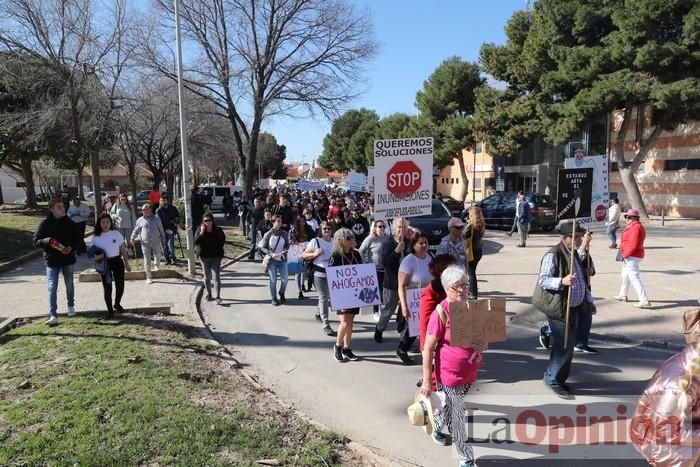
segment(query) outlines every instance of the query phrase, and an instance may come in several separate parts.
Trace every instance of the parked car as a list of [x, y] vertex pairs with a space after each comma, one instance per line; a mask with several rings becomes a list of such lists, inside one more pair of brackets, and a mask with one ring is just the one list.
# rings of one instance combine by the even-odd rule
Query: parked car
[[439, 199], [432, 199], [432, 200], [432, 209], [431, 214], [415, 217], [409, 219], [411, 229], [420, 231], [428, 235], [429, 241], [429, 248], [436, 251], [440, 242], [444, 236], [449, 234], [447, 225], [452, 215], [450, 211], [444, 203]]
[[447, 207], [453, 215], [460, 215], [464, 208], [463, 202], [461, 202], [449, 196], [439, 195], [435, 196], [442, 201]]
[[[86, 200], [90, 200], [94, 198], [94, 192], [90, 191], [91, 192], [86, 192], [85, 195], [84, 194]], [[105, 192], [101, 192], [100, 195], [101, 195], [101, 199], [104, 199], [105, 196], [107, 196], [107, 193]]]
[[[151, 190], [143, 190], [137, 193], [136, 203], [140, 203], [142, 202], [144, 203], [149, 201], [149, 195]], [[131, 204], [133, 204], [134, 200], [133, 195], [128, 195], [128, 199]]]
[[[517, 192], [501, 192], [488, 197], [483, 200], [476, 203], [476, 206], [480, 207], [483, 213], [486, 224], [488, 228], [494, 228], [511, 229], [515, 215]], [[556, 224], [556, 211], [554, 203], [549, 195], [533, 193], [526, 193], [526, 201], [529, 203], [533, 219], [531, 225], [531, 230], [538, 230], [549, 231], [553, 230]]]

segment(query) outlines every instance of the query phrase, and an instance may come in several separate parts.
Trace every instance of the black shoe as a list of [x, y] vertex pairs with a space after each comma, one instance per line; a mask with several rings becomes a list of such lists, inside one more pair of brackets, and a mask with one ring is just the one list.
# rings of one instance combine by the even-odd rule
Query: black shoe
[[583, 346], [576, 346], [575, 349], [576, 352], [580, 352], [588, 354], [597, 355], [599, 352], [595, 349], [587, 345]]
[[279, 306], [280, 304], [280, 302], [275, 298], [276, 299], [272, 299], [271, 304], [274, 306]]
[[222, 299], [219, 297], [217, 297], [216, 300], [217, 305], [221, 305], [222, 303]]
[[447, 446], [449, 442], [448, 437], [442, 433], [441, 432], [433, 431], [431, 438], [435, 443], [441, 446]]
[[618, 245], [616, 244], [612, 244], [614, 245], [611, 245], [607, 248], [612, 249], [617, 249], [618, 247]]
[[383, 334], [381, 331], [375, 330], [374, 335], [374, 340], [378, 343], [382, 343], [383, 341]]
[[345, 361], [345, 357], [343, 354], [342, 349], [340, 346], [334, 345], [334, 357], [336, 361], [341, 362]]
[[301, 291], [300, 291], [298, 295], [298, 299], [304, 299], [306, 298]]
[[211, 295], [207, 295], [206, 297], [206, 301], [210, 302], [214, 300], [213, 299]]
[[115, 304], [114, 307], [114, 311], [115, 309], [116, 313], [124, 313], [125, 311], [123, 307], [119, 304]]
[[283, 305], [287, 304], [286, 303], [286, 300], [284, 295], [282, 294], [280, 294], [279, 299], [279, 303]]
[[360, 358], [354, 354], [351, 349], [347, 348], [343, 348], [342, 351], [342, 355], [346, 358], [351, 361], [356, 361]]
[[559, 397], [563, 399], [574, 399], [571, 389], [568, 385], [564, 384], [551, 385], [547, 383], [547, 382], [543, 380], [544, 385], [551, 391]]
[[316, 320], [320, 322], [321, 320], [322, 322], [320, 314], [317, 312], [314, 317], [315, 317]]
[[327, 325], [323, 327], [323, 330], [326, 335], [333, 337], [337, 336], [337, 332], [332, 329], [330, 325]]
[[111, 319], [114, 315], [114, 311], [115, 310], [112, 309], [108, 310], [106, 315], [106, 319]]
[[406, 351], [399, 349], [398, 349], [396, 353], [396, 354], [404, 364], [405, 365], [410, 365], [414, 363]]

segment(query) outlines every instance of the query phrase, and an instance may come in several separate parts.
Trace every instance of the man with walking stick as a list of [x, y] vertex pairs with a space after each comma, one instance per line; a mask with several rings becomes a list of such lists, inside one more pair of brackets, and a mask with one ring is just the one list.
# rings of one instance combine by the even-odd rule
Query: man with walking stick
[[533, 299], [533, 305], [546, 315], [551, 330], [550, 345], [550, 358], [544, 374], [544, 384], [559, 397], [571, 399], [573, 392], [566, 383], [570, 370], [579, 318], [593, 300], [587, 285], [589, 280], [587, 272], [575, 249], [576, 243], [581, 241], [584, 231], [573, 222], [562, 223], [560, 230], [561, 240], [543, 256]]

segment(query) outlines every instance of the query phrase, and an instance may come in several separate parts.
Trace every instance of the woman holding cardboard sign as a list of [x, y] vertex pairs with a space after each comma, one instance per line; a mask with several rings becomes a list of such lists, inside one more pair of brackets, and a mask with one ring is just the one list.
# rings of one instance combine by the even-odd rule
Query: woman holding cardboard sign
[[[429, 253], [429, 238], [424, 232], [416, 232], [411, 239], [411, 249], [413, 253], [407, 255], [400, 263], [398, 275], [398, 289], [401, 311], [397, 326], [401, 334], [401, 337], [397, 351], [397, 355], [406, 366], [412, 363], [408, 351], [415, 340], [418, 332], [411, 336], [410, 329], [410, 314], [413, 307], [417, 318], [420, 301], [420, 295], [423, 288], [428, 286], [433, 278], [429, 267], [432, 257]], [[411, 296], [418, 297], [418, 300], [412, 300]]]
[[[355, 249], [355, 237], [351, 230], [345, 228], [341, 228], [333, 235], [333, 241], [332, 254], [327, 267], [352, 265], [363, 263], [360, 255]], [[336, 310], [340, 321], [337, 331], [337, 339], [334, 348], [334, 358], [340, 362], [347, 360], [355, 361], [359, 358], [351, 351], [351, 342], [355, 315], [359, 314], [359, 308], [351, 308], [353, 309]]]
[[460, 467], [471, 467], [475, 466], [473, 449], [468, 442], [465, 419], [464, 399], [476, 377], [482, 360], [482, 353], [488, 348], [486, 343], [473, 343], [471, 347], [451, 346], [450, 303], [465, 302], [469, 291], [469, 283], [465, 270], [456, 266], [450, 266], [441, 274], [441, 282], [448, 296], [430, 316], [423, 351], [423, 383], [419, 391], [429, 398], [431, 391], [431, 376], [434, 361], [438, 391], [445, 394], [445, 402], [443, 407], [435, 410], [435, 426], [432, 435], [434, 441], [443, 446], [447, 445], [447, 438], [441, 432], [441, 428], [446, 424], [453, 437], [452, 444], [456, 447], [460, 460]]

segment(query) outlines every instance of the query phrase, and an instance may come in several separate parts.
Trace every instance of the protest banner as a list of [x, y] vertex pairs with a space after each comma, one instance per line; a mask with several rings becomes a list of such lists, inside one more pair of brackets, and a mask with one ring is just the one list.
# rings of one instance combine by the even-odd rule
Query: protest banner
[[289, 274], [293, 274], [298, 273], [304, 269], [303, 257], [303, 253], [307, 246], [309, 242], [303, 242], [298, 244], [290, 245], [288, 250], [287, 257], [287, 266]]
[[348, 180], [349, 190], [353, 192], [360, 191], [365, 191], [366, 188], [367, 178], [364, 174], [352, 171], [348, 172]]
[[420, 321], [419, 317], [420, 303], [420, 297], [422, 292], [422, 288], [413, 288], [406, 290], [409, 313], [408, 325], [409, 327], [409, 336], [413, 337], [415, 336], [419, 336], [420, 330]]
[[303, 179], [298, 179], [296, 186], [298, 190], [305, 191], [320, 191], [325, 188], [325, 184], [323, 181], [319, 181]]
[[375, 219], [392, 219], [398, 217], [413, 217], [431, 214], [432, 208], [433, 162], [434, 150], [432, 137], [383, 140], [374, 140], [374, 213]]
[[607, 218], [607, 211], [609, 203], [609, 186], [608, 159], [607, 155], [584, 156], [583, 150], [575, 152], [575, 157], [564, 159], [564, 168], [568, 169], [579, 168], [593, 168], [593, 177], [591, 195], [591, 215], [587, 217], [578, 216], [577, 220], [583, 224], [591, 228], [591, 224], [598, 225], [602, 225]]
[[451, 346], [469, 346], [476, 341], [484, 343], [506, 341], [506, 322], [505, 318], [506, 302], [504, 298], [469, 300], [465, 302], [459, 302], [449, 303]]
[[330, 267], [326, 269], [332, 311], [376, 305], [381, 304], [376, 268], [373, 263]]
[[586, 218], [591, 216], [591, 207], [593, 175], [593, 168], [578, 168], [574, 169], [560, 169], [558, 175], [557, 220]]
[[375, 167], [371, 166], [366, 169], [368, 170], [367, 179], [366, 192], [372, 193], [374, 192], [375, 176]]

